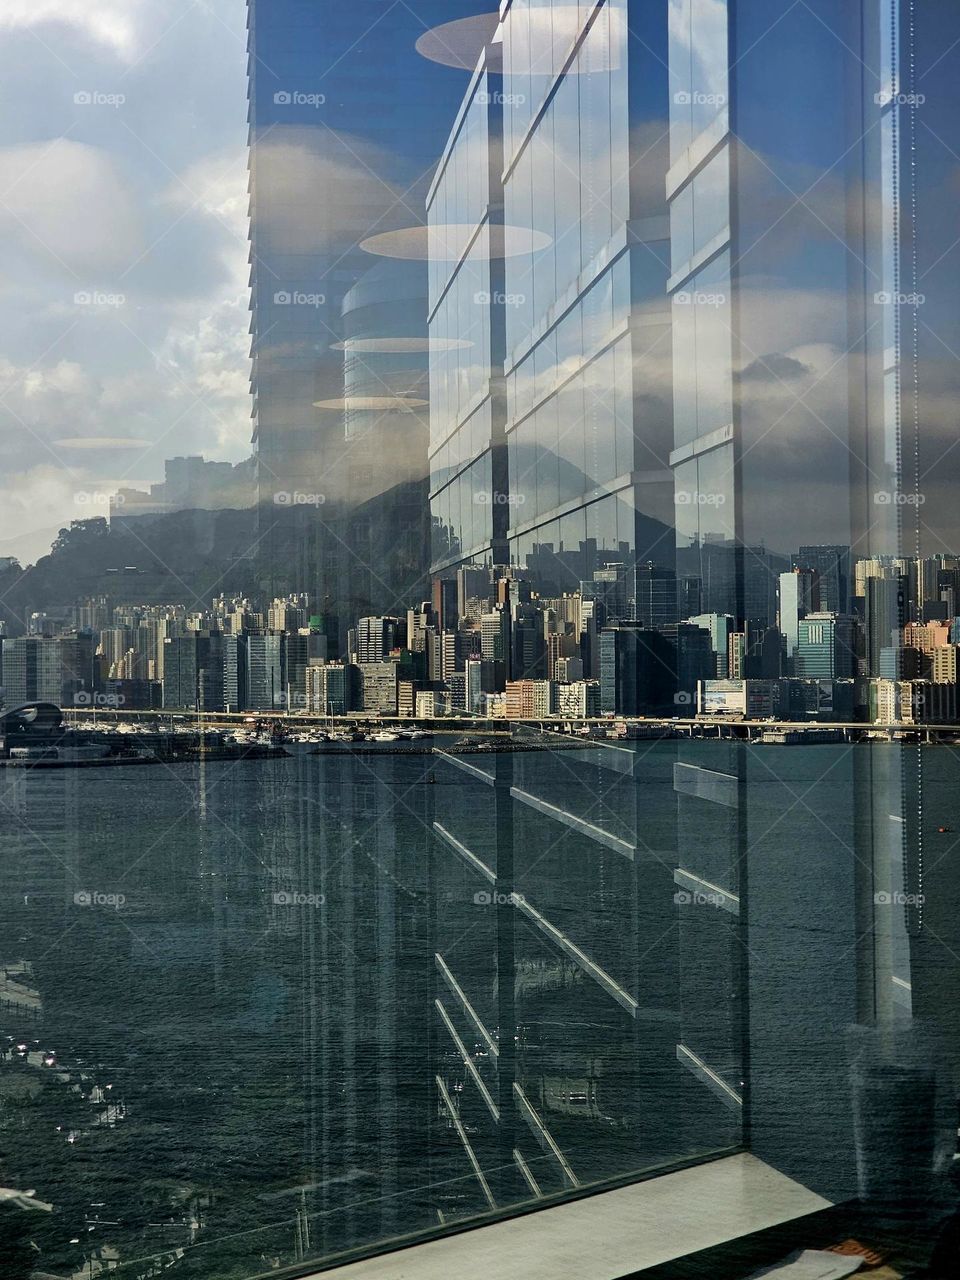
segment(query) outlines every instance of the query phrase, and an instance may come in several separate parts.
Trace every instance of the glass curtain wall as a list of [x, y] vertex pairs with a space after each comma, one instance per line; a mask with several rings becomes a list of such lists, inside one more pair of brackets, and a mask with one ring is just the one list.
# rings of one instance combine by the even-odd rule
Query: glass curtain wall
[[[173, 456], [149, 491], [118, 487], [107, 519], [74, 520], [30, 567], [0, 556], [0, 1187], [0, 1265], [3, 1276], [194, 1280], [293, 1277], [701, 1165], [728, 1191], [749, 1166], [781, 1188], [926, 1224], [953, 1207], [960, 1055], [960, 801], [960, 525], [956, 516], [960, 258], [957, 236], [959, 9], [942, 0], [505, 0], [501, 3], [249, 0], [251, 396], [255, 454], [241, 464]], [[65, 357], [50, 385], [29, 369], [18, 413], [70, 414], [84, 371]], [[69, 447], [113, 464], [125, 439], [90, 434]], [[138, 384], [128, 372], [98, 391], [98, 415]]]

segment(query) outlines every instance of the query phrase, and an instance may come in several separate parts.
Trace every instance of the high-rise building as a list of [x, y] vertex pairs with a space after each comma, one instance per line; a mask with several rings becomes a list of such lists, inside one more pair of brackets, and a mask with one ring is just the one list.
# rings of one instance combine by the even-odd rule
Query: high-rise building
[[791, 572], [779, 574], [777, 622], [784, 642], [785, 674], [793, 674], [793, 668], [799, 641], [799, 620], [808, 614], [820, 611], [819, 576], [816, 569], [794, 568]]
[[502, 180], [503, 153], [502, 138], [503, 100], [500, 49], [485, 45], [442, 155], [427, 198], [430, 260], [430, 488], [433, 569], [437, 571], [470, 562], [477, 567], [505, 564], [509, 511], [504, 386], [506, 300], [503, 272], [505, 254], [512, 252], [516, 241], [530, 235], [527, 227], [505, 227]]
[[237, 712], [247, 708], [247, 700], [246, 677], [247, 673], [245, 636], [241, 634], [225, 634], [220, 638], [223, 657], [223, 697], [224, 709], [229, 712]]
[[729, 653], [729, 641], [734, 629], [734, 618], [728, 614], [698, 614], [685, 619], [696, 626], [707, 630], [711, 638], [711, 646], [715, 660], [715, 670], [713, 674], [718, 678], [725, 679], [728, 673]]
[[248, 632], [245, 638], [245, 659], [246, 709], [262, 711], [280, 710], [285, 707], [287, 690], [285, 637], [283, 633], [264, 631]]
[[485, 660], [509, 663], [511, 651], [511, 620], [509, 610], [501, 607], [481, 616], [481, 654]]
[[399, 666], [395, 661], [374, 661], [358, 663], [362, 688], [362, 709], [366, 712], [378, 714], [393, 715], [397, 714]]
[[902, 644], [902, 629], [906, 620], [905, 616], [907, 593], [906, 578], [893, 567], [879, 574], [865, 578], [864, 614], [865, 654], [868, 676], [881, 676], [881, 653], [886, 650], [899, 650]]
[[5, 706], [10, 707], [29, 702], [44, 701], [63, 707], [88, 704], [99, 686], [95, 658], [95, 642], [92, 633], [57, 636], [32, 635], [2, 639], [2, 675]]
[[667, 568], [651, 563], [637, 566], [634, 575], [635, 587], [633, 616], [648, 626], [658, 630], [677, 622], [678, 617], [677, 580], [674, 568]]
[[543, 679], [522, 679], [507, 682], [505, 691], [506, 695], [506, 715], [508, 719], [537, 719], [549, 716], [554, 709], [553, 686], [551, 681]]
[[401, 625], [399, 619], [392, 617], [365, 617], [358, 620], [356, 631], [356, 651], [358, 663], [379, 662], [388, 655], [398, 642]]
[[947, 644], [936, 648], [933, 654], [931, 679], [936, 683], [958, 684], [958, 646], [954, 644]]
[[847, 678], [857, 674], [856, 618], [821, 611], [801, 619], [798, 626], [798, 643], [796, 655], [796, 674], [802, 677]]
[[846, 613], [850, 607], [850, 547], [837, 545], [809, 545], [800, 547], [793, 559], [794, 570], [809, 570], [815, 574], [820, 610], [827, 612]]
[[213, 711], [224, 709], [226, 664], [223, 646], [224, 637], [218, 633], [190, 632], [185, 634], [167, 637], [164, 642], [164, 669], [162, 685], [162, 703], [165, 708], [183, 708]]
[[604, 629], [600, 636], [600, 694], [602, 712], [633, 716], [651, 714], [673, 713], [676, 687], [676, 651], [666, 637], [637, 623], [621, 622]]
[[[464, 87], [464, 72], [420, 55], [416, 43], [424, 31], [451, 16], [445, 0], [426, 0], [415, 10], [366, 0], [345, 6], [289, 0], [248, 0], [253, 437], [262, 540], [273, 578], [354, 597], [354, 612], [397, 607], [394, 597], [425, 571], [426, 398], [420, 381], [425, 370], [427, 257], [420, 235], [426, 188]], [[458, 0], [458, 15], [484, 12], [482, 2]], [[386, 562], [377, 553], [384, 546], [400, 553]]]
[[306, 709], [309, 713], [321, 715], [343, 715], [352, 710], [351, 693], [351, 669], [342, 663], [330, 663], [319, 660], [311, 660], [304, 673], [304, 689]]

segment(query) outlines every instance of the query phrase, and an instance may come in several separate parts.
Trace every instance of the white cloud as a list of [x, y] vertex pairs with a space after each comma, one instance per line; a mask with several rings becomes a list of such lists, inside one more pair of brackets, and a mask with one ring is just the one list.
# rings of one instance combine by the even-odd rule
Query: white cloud
[[[92, 273], [111, 273], [123, 270], [137, 255], [143, 237], [134, 198], [112, 157], [101, 149], [64, 138], [52, 142], [0, 149], [0, 228], [4, 237], [15, 240], [20, 255], [27, 254], [47, 269], [59, 268], [81, 281]], [[104, 282], [94, 279], [88, 282], [94, 285]]]
[[0, 13], [0, 27], [35, 29], [51, 25], [63, 25], [76, 28], [97, 42], [105, 45], [126, 59], [133, 58], [138, 47], [142, 20], [149, 7], [145, 0], [4, 0]]

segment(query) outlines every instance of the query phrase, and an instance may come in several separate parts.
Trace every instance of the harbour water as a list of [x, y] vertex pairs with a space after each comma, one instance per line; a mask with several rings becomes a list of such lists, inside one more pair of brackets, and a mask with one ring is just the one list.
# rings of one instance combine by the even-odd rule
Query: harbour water
[[[674, 872], [710, 849], [713, 885], [744, 858], [722, 806], [677, 791], [677, 764], [748, 780], [752, 837], [748, 850], [758, 914], [747, 948], [796, 955], [785, 971], [755, 963], [754, 996], [776, 1028], [769, 1057], [778, 1095], [778, 1122], [758, 1140], [809, 1151], [811, 1071], [825, 1071], [833, 1048], [810, 1057], [809, 1041], [836, 1036], [861, 999], [843, 985], [860, 928], [854, 914], [857, 836], [851, 825], [851, 789], [868, 768], [881, 813], [900, 801], [901, 753], [897, 747], [740, 747], [646, 742], [623, 745], [614, 771], [598, 746], [567, 754], [473, 757], [467, 770], [424, 754], [310, 756], [305, 749], [281, 759], [165, 765], [149, 770], [6, 770], [1, 780], [4, 833], [0, 880], [0, 1184], [32, 1189], [55, 1209], [29, 1223], [46, 1272], [67, 1276], [110, 1256], [125, 1277], [164, 1273], [227, 1280], [448, 1223], [490, 1208], [464, 1155], [463, 1136], [477, 1149], [498, 1208], [531, 1194], [517, 1180], [499, 1182], [501, 1152], [482, 1127], [499, 1101], [484, 1037], [446, 1034], [458, 1008], [437, 956], [499, 1045], [501, 1074], [514, 1053], [515, 1077], [560, 1146], [578, 1185], [738, 1147], [741, 1119], [678, 1063], [677, 1044], [698, 1045], [737, 1093], [741, 1088], [740, 1042], [746, 1023], [741, 925], [725, 908], [684, 899]], [[953, 925], [936, 897], [955, 867], [957, 751], [939, 746], [922, 752], [928, 916], [949, 950]], [[523, 911], [502, 903], [467, 858], [438, 856], [436, 822], [480, 864], [504, 872], [504, 840]], [[527, 1155], [542, 1194], [571, 1187], [542, 1143]], [[893, 933], [901, 979], [909, 988], [912, 916], [900, 913]], [[514, 1037], [497, 1023], [506, 964], [513, 965]], [[509, 766], [510, 827], [491, 779]], [[437, 1086], [438, 1077], [464, 1127], [459, 1135]], [[783, 1046], [800, 1020], [804, 1044]], [[505, 942], [505, 911], [520, 921]]]

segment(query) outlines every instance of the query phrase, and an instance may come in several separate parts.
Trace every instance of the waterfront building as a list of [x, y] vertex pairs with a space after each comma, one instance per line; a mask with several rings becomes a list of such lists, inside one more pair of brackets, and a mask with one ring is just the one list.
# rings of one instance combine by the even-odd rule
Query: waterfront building
[[285, 650], [286, 704], [290, 710], [302, 709], [305, 704], [305, 682], [306, 670], [311, 662], [327, 659], [327, 637], [306, 627], [302, 627], [295, 631], [285, 633]]
[[308, 713], [327, 716], [348, 714], [353, 708], [351, 697], [351, 668], [342, 663], [311, 659], [304, 672], [304, 687], [305, 707]]
[[287, 683], [286, 670], [286, 638], [283, 633], [264, 631], [247, 632], [244, 638], [246, 709], [260, 711], [282, 710], [286, 704]]
[[392, 716], [397, 713], [398, 684], [400, 668], [398, 663], [393, 661], [369, 661], [357, 663], [360, 674], [362, 698], [362, 708], [365, 712]]
[[555, 713], [565, 718], [576, 719], [599, 717], [601, 709], [600, 686], [598, 681], [580, 679], [557, 683]]
[[162, 702], [164, 708], [183, 708], [213, 711], [224, 709], [224, 691], [225, 665], [222, 636], [218, 633], [189, 632], [183, 635], [169, 636], [164, 640], [164, 661], [162, 685]]
[[604, 629], [600, 635], [600, 683], [602, 712], [631, 716], [674, 713], [674, 696], [676, 689], [676, 649], [665, 636], [638, 623], [620, 622]]
[[415, 714], [417, 718], [428, 719], [449, 715], [452, 709], [450, 696], [448, 692], [437, 689], [415, 691]]
[[721, 715], [753, 720], [765, 719], [776, 715], [780, 709], [780, 683], [772, 680], [734, 679], [707, 680], [699, 682], [696, 709], [699, 715]]
[[91, 704], [94, 693], [99, 687], [93, 634], [79, 633], [70, 635], [2, 637], [2, 675], [5, 704], [10, 707], [30, 702], [47, 702], [62, 706]]
[[221, 647], [223, 658], [223, 701], [225, 710], [234, 713], [247, 708], [247, 668], [245, 635], [238, 633], [226, 633], [221, 636]]
[[554, 709], [554, 683], [545, 679], [522, 679], [514, 681], [507, 681], [505, 690], [506, 700], [506, 715], [508, 719], [539, 719], [551, 715]]
[[825, 612], [809, 614], [798, 622], [798, 641], [795, 659], [796, 674], [805, 677], [819, 677], [840, 678], [857, 675], [857, 629], [855, 617]]

